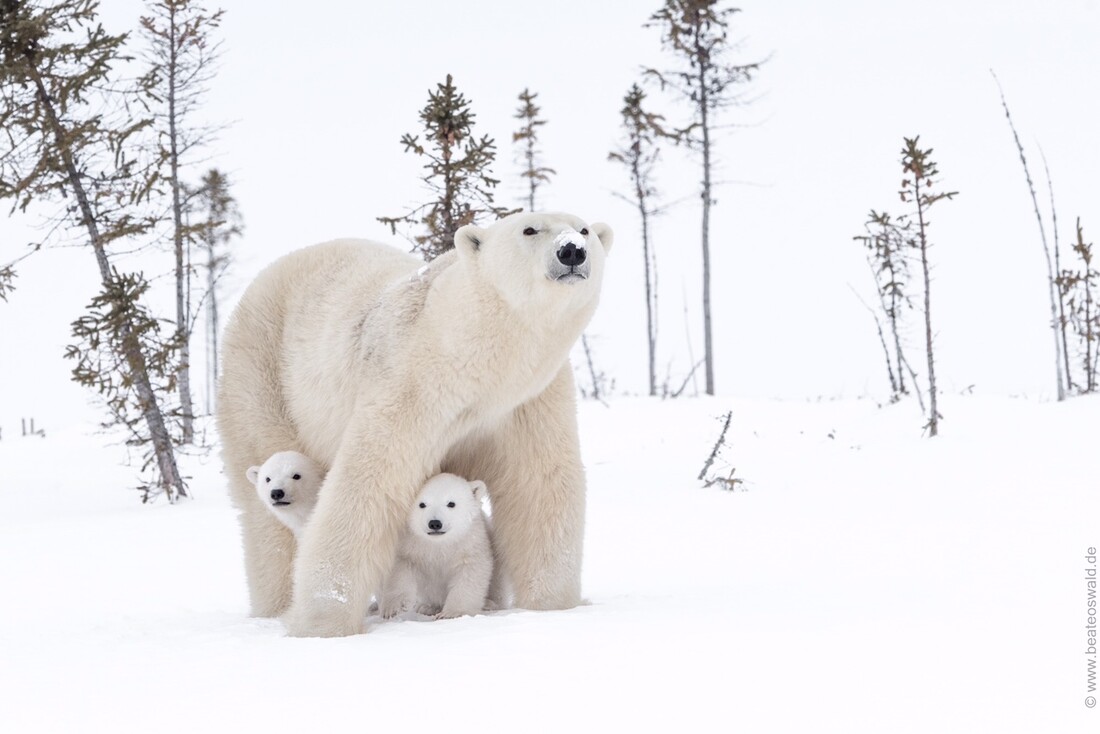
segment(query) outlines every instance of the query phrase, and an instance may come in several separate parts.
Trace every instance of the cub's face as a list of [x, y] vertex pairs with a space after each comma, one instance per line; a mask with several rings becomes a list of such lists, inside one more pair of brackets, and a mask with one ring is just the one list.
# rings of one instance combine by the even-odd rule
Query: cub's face
[[574, 215], [559, 213], [523, 213], [509, 216], [484, 229], [473, 226], [463, 227], [456, 235], [456, 245], [463, 256], [476, 258], [479, 269], [511, 303], [522, 303], [531, 299], [586, 300], [598, 296], [606, 255], [612, 241], [612, 232], [606, 224], [589, 224]]
[[246, 472], [246, 476], [254, 485], [261, 501], [277, 510], [286, 510], [292, 507], [312, 507], [316, 502], [318, 492], [323, 478], [320, 468], [307, 457], [296, 452], [280, 452], [273, 455], [261, 466], [250, 467]]
[[409, 517], [408, 526], [413, 537], [422, 541], [442, 543], [458, 541], [467, 534], [474, 523], [482, 521], [481, 499], [486, 495], [486, 485], [480, 481], [469, 481], [452, 474], [440, 474], [430, 479], [424, 486], [416, 500]]

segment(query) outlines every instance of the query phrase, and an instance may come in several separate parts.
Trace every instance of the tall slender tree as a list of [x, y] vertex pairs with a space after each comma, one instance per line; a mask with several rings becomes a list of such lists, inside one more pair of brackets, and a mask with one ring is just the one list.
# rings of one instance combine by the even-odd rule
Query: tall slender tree
[[[59, 0], [45, 4], [21, 0], [0, 0], [0, 128], [6, 132], [0, 139], [0, 198], [13, 199], [13, 209], [25, 209], [33, 202], [48, 204], [65, 198], [59, 224], [67, 224], [94, 253], [102, 286], [89, 314], [74, 323], [74, 335], [80, 341], [65, 354], [77, 361], [74, 379], [97, 388], [107, 399], [109, 409], [131, 430], [144, 425], [144, 440], [150, 444], [153, 475], [145, 494], [162, 493], [172, 500], [186, 494], [154, 379], [159, 376], [171, 347], [157, 338], [157, 322], [139, 303], [148, 285], [139, 274], [123, 274], [111, 263], [110, 244], [144, 233], [150, 225], [134, 207], [149, 197], [149, 182], [134, 162], [135, 139], [151, 124], [126, 106], [131, 96], [113, 85], [112, 70], [126, 59], [122, 51], [126, 36], [108, 34], [98, 22], [96, 0]], [[119, 415], [136, 409], [137, 418]]]
[[621, 111], [623, 137], [620, 145], [609, 153], [609, 160], [621, 164], [628, 172], [632, 195], [620, 197], [632, 204], [638, 210], [644, 267], [648, 360], [648, 387], [650, 396], [657, 395], [656, 354], [658, 333], [657, 320], [657, 271], [655, 254], [650, 236], [650, 220], [656, 212], [655, 200], [657, 193], [654, 182], [654, 171], [659, 155], [659, 139], [666, 136], [662, 117], [645, 109], [646, 94], [636, 82], [626, 93]]
[[474, 222], [479, 215], [489, 214], [499, 218], [510, 211], [494, 204], [492, 191], [500, 181], [489, 176], [489, 168], [495, 158], [495, 142], [488, 135], [476, 139], [473, 134], [474, 115], [467, 100], [455, 87], [452, 76], [448, 74], [445, 81], [429, 92], [429, 101], [418, 115], [424, 127], [423, 143], [419, 135], [405, 134], [400, 140], [406, 151], [427, 159], [423, 167], [427, 172], [422, 178], [434, 198], [398, 217], [381, 217], [377, 220], [389, 226], [394, 234], [399, 224], [423, 227], [422, 233], [414, 236], [414, 250], [420, 252], [428, 261], [453, 248], [455, 234], [460, 227]]
[[911, 138], [905, 138], [901, 161], [904, 174], [900, 195], [902, 202], [914, 204], [916, 216], [915, 244], [919, 250], [923, 279], [926, 353], [928, 370], [929, 416], [928, 428], [930, 437], [938, 435], [939, 420], [942, 416], [938, 412], [931, 311], [929, 249], [928, 229], [930, 225], [929, 210], [940, 200], [953, 198], [959, 192], [942, 192], [936, 190], [938, 173], [937, 165], [931, 158], [932, 148], [920, 149], [918, 136]]
[[668, 70], [646, 69], [646, 74], [658, 80], [662, 88], [672, 89], [692, 107], [690, 123], [678, 131], [678, 140], [701, 154], [702, 243], [705, 392], [713, 396], [715, 388], [711, 306], [710, 211], [713, 205], [714, 137], [718, 115], [730, 106], [746, 101], [740, 87], [752, 81], [762, 62], [736, 64], [727, 60], [737, 47], [729, 38], [729, 21], [740, 9], [720, 7], [721, 0], [665, 0], [664, 5], [652, 15], [645, 26], [659, 28], [663, 46], [674, 53], [684, 65], [680, 68]]
[[550, 181], [550, 176], [557, 173], [554, 169], [542, 165], [541, 152], [538, 147], [539, 128], [546, 124], [546, 120], [539, 117], [542, 109], [534, 102], [538, 95], [525, 88], [518, 97], [520, 104], [514, 117], [522, 123], [520, 129], [513, 133], [513, 143], [520, 143], [520, 156], [524, 165], [521, 175], [527, 181], [528, 191], [526, 199], [528, 212], [536, 211], [536, 194], [539, 188]]
[[218, 288], [221, 280], [232, 260], [228, 247], [229, 243], [243, 232], [243, 221], [235, 199], [230, 192], [230, 183], [226, 175], [216, 168], [212, 168], [203, 177], [201, 186], [190, 199], [191, 207], [199, 217], [196, 226], [199, 245], [205, 255], [206, 289], [203, 296], [206, 312], [206, 414], [213, 413], [219, 367], [218, 354], [220, 329]]
[[1062, 270], [1060, 259], [1060, 241], [1056, 206], [1050, 172], [1045, 156], [1040, 148], [1050, 198], [1052, 231], [1053, 235], [1053, 253], [1055, 280], [1055, 287], [1057, 298], [1057, 328], [1060, 340], [1066, 391], [1072, 391], [1074, 387], [1073, 374], [1071, 370], [1067, 331], [1069, 327], [1066, 312], [1066, 294], [1059, 283]]
[[184, 218], [184, 186], [181, 173], [194, 151], [208, 141], [211, 132], [209, 128], [196, 125], [193, 118], [205, 95], [218, 57], [219, 45], [211, 40], [211, 35], [220, 25], [224, 11], [209, 12], [196, 0], [151, 0], [148, 4], [150, 15], [141, 17], [140, 21], [148, 46], [149, 71], [145, 79], [145, 90], [153, 102], [155, 128], [157, 135], [157, 176], [167, 181], [173, 249], [175, 260], [176, 310], [176, 339], [179, 345], [179, 359], [177, 373], [183, 443], [192, 443], [194, 434], [193, 423], [194, 413], [191, 383], [190, 342], [192, 330], [190, 296], [191, 274], [189, 249], [195, 234]]
[[1041, 243], [1047, 267], [1050, 304], [1050, 323], [1053, 332], [1055, 351], [1057, 401], [1065, 400], [1067, 376], [1063, 374], [1063, 360], [1059, 343], [1060, 321], [1058, 313], [1058, 305], [1059, 295], [1056, 281], [1058, 276], [1057, 268], [1049, 246], [1043, 221], [1040, 211], [1034, 186], [1024, 151], [1011, 116], [1003, 90], [995, 73], [991, 71], [999, 91], [1003, 107], [1020, 159], [1039, 228]]

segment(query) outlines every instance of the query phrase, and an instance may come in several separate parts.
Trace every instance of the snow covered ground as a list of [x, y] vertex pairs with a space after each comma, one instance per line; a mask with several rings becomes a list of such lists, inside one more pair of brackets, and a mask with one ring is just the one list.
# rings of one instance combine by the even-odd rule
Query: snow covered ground
[[[628, 398], [582, 405], [582, 435], [590, 477], [584, 586], [589, 605], [563, 612], [512, 611], [449, 621], [373, 621], [369, 634], [332, 640], [286, 638], [279, 621], [249, 619], [237, 524], [225, 494], [217, 455], [193, 456], [185, 463], [196, 499], [176, 506], [140, 506], [120, 448], [103, 448], [104, 437], [75, 430], [0, 442], [0, 732], [111, 732], [444, 730], [450, 732], [670, 731], [821, 732], [1100, 732], [1100, 712], [1086, 708], [1087, 548], [1100, 546], [1099, 398], [1057, 404], [978, 396], [945, 397], [942, 437], [920, 439], [920, 415], [913, 404], [880, 408], [870, 401], [801, 403], [712, 399], [662, 402]], [[716, 417], [733, 408], [727, 459], [745, 483], [735, 493], [701, 486], [695, 478], [720, 428]]]

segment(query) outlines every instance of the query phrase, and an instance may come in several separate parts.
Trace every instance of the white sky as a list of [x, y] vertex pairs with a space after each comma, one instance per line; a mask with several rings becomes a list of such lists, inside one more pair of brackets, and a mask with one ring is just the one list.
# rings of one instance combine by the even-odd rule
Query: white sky
[[[726, 121], [743, 125], [719, 139], [720, 179], [737, 181], [719, 191], [712, 232], [717, 385], [720, 394], [793, 399], [886, 394], [884, 369], [872, 322], [848, 286], [871, 298], [870, 277], [859, 246], [852, 242], [871, 207], [899, 211], [901, 137], [916, 135], [935, 151], [943, 185], [961, 194], [933, 211], [933, 311], [943, 389], [1049, 396], [1053, 393], [1053, 346], [1047, 322], [1046, 274], [1030, 199], [989, 68], [1001, 78], [1046, 211], [1049, 199], [1038, 153], [1041, 143], [1052, 173], [1064, 251], [1078, 215], [1093, 242], [1100, 231], [1100, 147], [1094, 134], [1100, 114], [1100, 4], [1095, 0], [980, 2], [744, 2], [733, 35], [745, 38], [742, 61], [771, 55], [754, 88], [755, 105], [730, 111]], [[645, 332], [638, 223], [632, 208], [611, 193], [626, 188], [625, 175], [605, 158], [618, 139], [622, 95], [644, 65], [667, 65], [655, 31], [640, 27], [658, 2], [590, 3], [579, 0], [365, 3], [324, 0], [292, 5], [228, 0], [223, 31], [225, 54], [206, 109], [210, 121], [235, 121], [212, 150], [210, 162], [230, 172], [247, 225], [230, 287], [238, 292], [262, 265], [292, 249], [339, 236], [367, 237], [401, 244], [374, 217], [399, 214], [420, 200], [419, 163], [397, 142], [404, 132], [415, 132], [427, 92], [450, 72], [477, 114], [477, 132], [497, 139], [500, 202], [517, 206], [524, 197], [510, 140], [517, 93], [530, 86], [549, 121], [542, 132], [543, 162], [559, 171], [539, 205], [610, 223], [617, 233], [603, 303], [589, 332], [600, 366], [628, 393], [645, 389]], [[20, 417], [34, 416], [47, 428], [87, 418], [88, 392], [68, 382], [68, 365], [60, 358], [73, 320], [97, 289], [91, 252], [67, 249], [39, 254], [22, 265], [16, 291], [0, 309], [0, 428], [16, 433]], [[669, 149], [657, 183], [669, 201], [687, 197], [656, 226], [661, 308], [659, 365], [671, 364], [674, 380], [688, 368], [687, 322], [696, 359], [701, 355], [698, 174], [682, 151]], [[142, 5], [135, 0], [105, 0], [102, 18], [110, 31], [134, 27]], [[0, 221], [0, 263], [14, 258], [27, 238], [22, 221]], [[914, 327], [908, 355], [922, 375], [923, 349]], [[669, 119], [683, 119], [671, 103], [660, 104]]]

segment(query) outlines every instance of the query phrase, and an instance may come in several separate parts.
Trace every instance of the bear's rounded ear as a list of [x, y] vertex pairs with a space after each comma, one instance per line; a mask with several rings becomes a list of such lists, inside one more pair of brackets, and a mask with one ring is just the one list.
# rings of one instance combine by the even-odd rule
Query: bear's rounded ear
[[456, 231], [454, 241], [455, 247], [459, 252], [460, 256], [473, 256], [478, 251], [485, 236], [485, 232], [482, 228], [472, 225], [465, 225]]
[[605, 253], [609, 251], [613, 242], [614, 238], [613, 232], [609, 225], [602, 223], [595, 223], [590, 226], [590, 230], [599, 238], [604, 249]]
[[250, 483], [254, 484], [257, 482], [261, 466], [251, 466], [246, 471], [246, 477]]
[[468, 484], [472, 491], [475, 498], [482, 501], [487, 495], [487, 485], [481, 480], [468, 481]]

